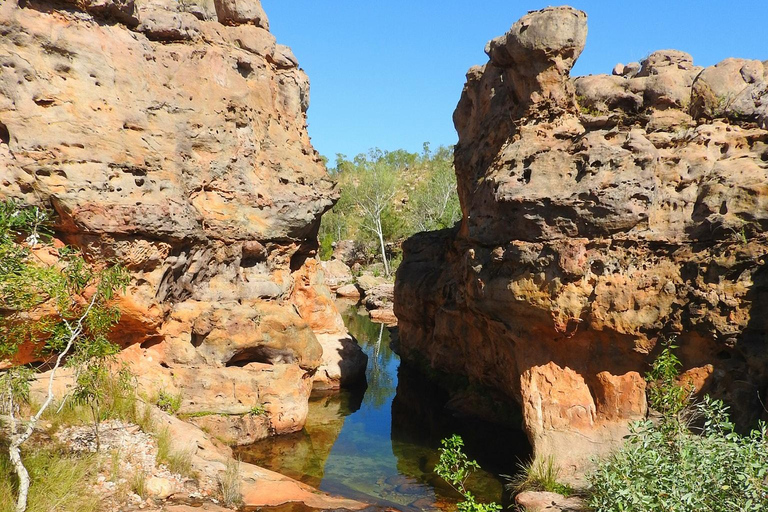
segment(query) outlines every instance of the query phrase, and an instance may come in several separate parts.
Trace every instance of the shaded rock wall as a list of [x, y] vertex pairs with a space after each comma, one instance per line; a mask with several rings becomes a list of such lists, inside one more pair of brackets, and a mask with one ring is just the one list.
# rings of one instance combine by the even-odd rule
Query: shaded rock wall
[[670, 50], [653, 53], [642, 64], [622, 66], [616, 74], [572, 78], [567, 74], [586, 43], [586, 14], [570, 8], [550, 8], [528, 14], [487, 46], [488, 63], [471, 68], [453, 119], [460, 137], [454, 156], [463, 218], [455, 230], [419, 234], [404, 244], [404, 260], [397, 274], [395, 310], [399, 320], [402, 358], [427, 361], [433, 366], [497, 388], [523, 407], [524, 427], [538, 457], [552, 455], [571, 470], [619, 442], [629, 421], [646, 416], [645, 374], [661, 340], [675, 335], [686, 372], [699, 389], [727, 399], [740, 426], [750, 426], [763, 412], [760, 402], [768, 392], [766, 253], [768, 249], [768, 117], [768, 67], [761, 62], [732, 59], [705, 69], [695, 66], [690, 55]]
[[306, 402], [313, 380], [324, 388], [361, 376], [366, 358], [348, 334], [325, 289], [314, 258], [320, 215], [334, 203], [337, 194], [307, 136], [308, 81], [289, 48], [276, 43], [259, 0], [88, 0], [82, 1], [14, 0], [0, 3], [0, 196], [55, 209], [57, 237], [82, 249], [93, 261], [114, 260], [129, 268], [133, 281], [121, 304], [123, 316], [114, 338], [127, 348], [124, 354], [154, 387], [185, 394], [182, 411], [241, 413], [262, 404], [271, 415], [268, 430], [285, 431], [300, 429], [306, 415]]

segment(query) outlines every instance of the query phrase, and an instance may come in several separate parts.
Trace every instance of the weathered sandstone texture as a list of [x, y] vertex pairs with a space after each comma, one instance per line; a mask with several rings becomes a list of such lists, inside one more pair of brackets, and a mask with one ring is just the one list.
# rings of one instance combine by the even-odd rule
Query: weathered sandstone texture
[[[57, 237], [82, 249], [95, 262], [114, 260], [128, 267], [133, 282], [121, 300], [122, 319], [114, 334], [148, 392], [180, 393], [183, 397], [181, 413], [197, 413], [229, 439], [241, 431], [243, 443], [271, 433], [293, 431], [303, 427], [311, 384], [330, 389], [362, 376], [366, 357], [347, 332], [320, 277], [314, 256], [320, 215], [334, 203], [337, 194], [307, 136], [308, 81], [289, 48], [276, 43], [259, 0], [12, 0], [0, 2], [0, 196], [55, 209]], [[249, 414], [250, 410], [265, 411], [261, 417]]]
[[405, 257], [396, 277], [395, 303], [403, 359], [468, 376], [473, 381], [495, 387], [522, 406], [525, 430], [538, 457], [553, 455], [565, 468], [574, 469], [620, 442], [629, 422], [647, 415], [644, 375], [664, 339], [674, 337], [687, 375], [700, 390], [725, 398], [741, 428], [761, 416], [768, 391], [768, 236], [768, 62], [729, 59], [703, 70], [684, 52], [668, 50], [653, 53], [639, 66], [623, 65], [620, 74], [570, 78], [568, 72], [586, 44], [586, 14], [565, 6], [529, 13], [486, 47], [488, 63], [471, 68], [453, 120], [459, 135], [455, 162], [463, 219], [455, 230], [419, 234], [404, 244]]

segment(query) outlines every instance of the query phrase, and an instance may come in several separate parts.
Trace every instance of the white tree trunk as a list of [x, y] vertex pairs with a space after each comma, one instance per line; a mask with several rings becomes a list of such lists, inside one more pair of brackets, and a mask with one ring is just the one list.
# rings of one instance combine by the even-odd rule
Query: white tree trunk
[[384, 266], [385, 274], [388, 278], [390, 276], [390, 272], [388, 262], [386, 255], [385, 242], [383, 236], [383, 230], [380, 218], [376, 218], [376, 230], [380, 243], [381, 253]]

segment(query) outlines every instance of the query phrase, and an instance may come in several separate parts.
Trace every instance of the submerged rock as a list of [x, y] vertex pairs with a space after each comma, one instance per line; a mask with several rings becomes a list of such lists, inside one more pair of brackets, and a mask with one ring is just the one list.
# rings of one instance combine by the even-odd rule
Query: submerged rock
[[[459, 134], [455, 164], [463, 217], [458, 229], [419, 234], [406, 241], [395, 287], [395, 312], [399, 320], [401, 357], [498, 389], [522, 408], [524, 426], [537, 457], [553, 456], [563, 469], [574, 470], [621, 442], [630, 421], [647, 416], [644, 376], [662, 340], [674, 338], [686, 373], [700, 390], [726, 399], [740, 428], [746, 428], [764, 413], [760, 401], [768, 389], [768, 352], [764, 351], [768, 315], [766, 257], [768, 250], [768, 131], [760, 127], [765, 67], [760, 61], [730, 61], [702, 70], [688, 54], [667, 49], [618, 74], [571, 78], [567, 74], [584, 46], [586, 15], [571, 8], [549, 8], [529, 14], [487, 46], [488, 63], [471, 68], [453, 119]], [[716, 91], [744, 90], [731, 101], [738, 111], [711, 108], [704, 84]]]

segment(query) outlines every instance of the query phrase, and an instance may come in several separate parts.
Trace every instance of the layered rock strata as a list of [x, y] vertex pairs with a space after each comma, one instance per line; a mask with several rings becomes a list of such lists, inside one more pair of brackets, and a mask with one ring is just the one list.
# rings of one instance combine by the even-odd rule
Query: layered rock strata
[[417, 235], [404, 244], [404, 259], [396, 278], [395, 303], [403, 359], [469, 376], [470, 380], [497, 388], [522, 407], [525, 430], [538, 457], [554, 456], [565, 469], [574, 469], [620, 442], [630, 421], [647, 416], [644, 375], [664, 339], [674, 338], [688, 378], [701, 390], [726, 399], [739, 426], [747, 427], [763, 414], [761, 402], [768, 393], [768, 262], [768, 130], [768, 62], [730, 59], [703, 70], [684, 52], [667, 50], [653, 53], [639, 65], [622, 66], [618, 74], [571, 78], [568, 73], [585, 45], [587, 30], [585, 13], [561, 6], [527, 14], [487, 47], [488, 63], [471, 68], [453, 119], [459, 135], [455, 162], [463, 219], [456, 229]]
[[25, 0], [0, 2], [0, 197], [51, 207], [55, 212], [57, 237], [81, 249], [94, 262], [109, 260], [125, 265], [133, 281], [121, 301], [122, 319], [114, 335], [148, 390], [182, 394], [181, 412], [209, 418], [218, 413], [226, 436], [248, 441], [268, 433], [294, 431], [303, 427], [311, 385], [333, 388], [364, 375], [365, 356], [347, 332], [320, 278], [314, 258], [320, 215], [334, 203], [337, 194], [307, 136], [308, 80], [288, 47], [277, 44], [258, 0]]

